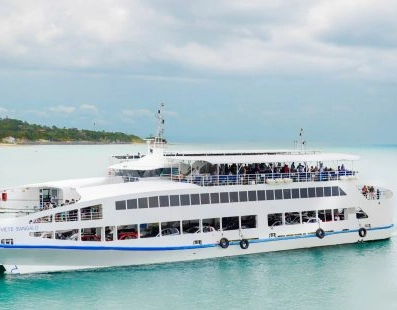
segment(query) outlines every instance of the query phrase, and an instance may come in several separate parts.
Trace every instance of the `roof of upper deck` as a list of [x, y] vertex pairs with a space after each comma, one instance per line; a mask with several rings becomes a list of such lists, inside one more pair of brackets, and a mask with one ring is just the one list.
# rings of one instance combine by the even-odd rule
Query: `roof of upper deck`
[[254, 163], [273, 163], [284, 162], [288, 163], [293, 162], [297, 163], [302, 162], [327, 162], [350, 161], [354, 161], [359, 160], [359, 156], [350, 154], [336, 153], [324, 153], [317, 151], [291, 151], [280, 150], [276, 151], [238, 151], [218, 152], [214, 151], [206, 152], [183, 152], [167, 153], [165, 154], [168, 159], [172, 161], [190, 161], [188, 162], [203, 161], [213, 164], [222, 164], [245, 163], [249, 164]]

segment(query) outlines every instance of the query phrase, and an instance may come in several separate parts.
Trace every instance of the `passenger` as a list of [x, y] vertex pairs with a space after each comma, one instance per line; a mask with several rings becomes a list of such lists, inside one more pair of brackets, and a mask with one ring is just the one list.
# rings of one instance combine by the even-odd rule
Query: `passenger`
[[297, 167], [298, 172], [304, 172], [304, 167], [300, 162]]
[[362, 193], [367, 199], [368, 189], [368, 188], [365, 184], [362, 189]]
[[375, 190], [373, 186], [371, 185], [369, 189], [370, 199], [375, 199]]

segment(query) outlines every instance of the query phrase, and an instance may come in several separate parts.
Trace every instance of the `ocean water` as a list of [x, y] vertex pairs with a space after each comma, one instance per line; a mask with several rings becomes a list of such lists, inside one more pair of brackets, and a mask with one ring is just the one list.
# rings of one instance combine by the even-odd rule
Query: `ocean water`
[[[339, 246], [268, 253], [229, 258], [223, 258], [200, 261], [107, 269], [103, 270], [10, 276], [0, 277], [0, 309], [204, 309], [397, 309], [397, 237], [393, 236], [390, 240]], [[0, 188], [10, 186], [59, 179], [106, 175], [110, 154], [145, 152], [147, 146], [137, 145], [60, 145], [47, 146], [15, 146], [0, 147]], [[375, 146], [371, 147], [329, 148], [325, 150], [359, 154], [362, 159], [355, 168], [360, 171], [360, 177], [366, 184], [377, 183], [397, 192], [397, 147]], [[191, 146], [175, 145], [169, 149], [191, 149]], [[258, 149], [265, 146], [251, 145], [247, 147]], [[194, 146], [211, 150], [212, 146]]]

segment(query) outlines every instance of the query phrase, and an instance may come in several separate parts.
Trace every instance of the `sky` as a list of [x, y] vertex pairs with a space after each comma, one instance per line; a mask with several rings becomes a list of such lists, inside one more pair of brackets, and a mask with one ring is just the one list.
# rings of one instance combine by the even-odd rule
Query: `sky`
[[197, 1], [175, 0], [162, 1], [82, 0], [55, 1], [35, 0], [0, 0], [0, 118], [14, 118], [41, 125], [107, 131], [119, 131], [144, 137], [156, 132], [155, 112], [162, 101], [165, 105], [165, 138], [174, 143], [204, 142], [219, 143], [260, 142], [264, 145], [278, 143], [290, 147], [302, 128], [308, 145], [342, 145], [397, 144], [396, 116], [397, 112], [397, 0], [203, 0]]

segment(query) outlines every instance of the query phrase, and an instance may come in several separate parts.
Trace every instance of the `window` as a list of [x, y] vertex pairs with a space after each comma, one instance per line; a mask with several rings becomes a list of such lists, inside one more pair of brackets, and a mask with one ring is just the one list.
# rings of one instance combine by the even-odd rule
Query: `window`
[[[137, 239], [138, 237], [138, 225], [136, 224], [131, 224], [127, 225], [117, 226], [117, 239], [120, 240], [124, 240]], [[112, 234], [112, 237], [114, 241], [113, 231], [112, 231], [108, 233], [110, 234], [108, 235]], [[108, 237], [105, 238], [108, 239]]]
[[179, 195], [170, 195], [170, 206], [179, 206], [180, 204], [179, 199]]
[[92, 227], [90, 228], [85, 228], [81, 229], [81, 233], [80, 237], [81, 241], [97, 241], [95, 242], [101, 241], [101, 237], [102, 227]]
[[[35, 223], [45, 223], [52, 222], [53, 218], [52, 215], [48, 215], [50, 216], [46, 216], [38, 218], [33, 221]], [[66, 213], [64, 212], [60, 213], [57, 213], [55, 216], [55, 220], [59, 222], [60, 221], [66, 221], [66, 217], [65, 216], [63, 220], [59, 220], [59, 215], [61, 214], [66, 215]]]
[[141, 197], [143, 198], [138, 198], [138, 204], [139, 208], [148, 208], [148, 201], [147, 197]]
[[143, 238], [147, 238], [156, 237], [159, 233], [159, 223], [146, 223], [140, 225], [140, 237]]
[[283, 189], [283, 195], [284, 199], [291, 199], [291, 189]]
[[[266, 199], [269, 200], [274, 200], [274, 190], [266, 190]], [[259, 195], [259, 190], [258, 193]]]
[[193, 220], [186, 220], [182, 221], [182, 224], [183, 234], [191, 234], [200, 232], [200, 221], [197, 219]]
[[339, 187], [340, 196], [344, 196], [347, 194], [340, 188]]
[[275, 213], [273, 214], [268, 214], [268, 226], [271, 227], [278, 226], [282, 225], [283, 221], [282, 220], [282, 213]]
[[222, 229], [223, 231], [230, 230], [238, 230], [239, 228], [239, 217], [237, 216], [233, 217], [223, 217], [222, 220]]
[[149, 197], [149, 208], [155, 208], [159, 207], [159, 205], [158, 196], [151, 196], [153, 197]]
[[248, 200], [247, 191], [240, 191], [239, 194], [239, 198], [240, 202], [246, 202]]
[[[231, 192], [229, 193], [230, 195], [230, 202], [238, 202], [238, 192]], [[222, 200], [222, 196], [221, 197], [221, 202]], [[222, 195], [222, 193], [220, 194]]]
[[[257, 199], [257, 192], [255, 191], [248, 191], [248, 200], [251, 201], [256, 201]], [[240, 200], [241, 202], [241, 198], [240, 196]]]
[[[258, 201], [261, 201], [266, 200], [266, 195], [265, 190], [258, 190], [257, 193], [258, 197]], [[271, 200], [270, 198], [267, 199]], [[270, 193], [270, 190], [269, 191]]]
[[55, 239], [62, 240], [70, 240], [77, 241], [78, 229], [75, 229], [71, 230], [61, 230], [55, 231]]
[[160, 207], [169, 207], [170, 203], [169, 200], [169, 196], [167, 195], [162, 195], [164, 196], [159, 196]]
[[324, 187], [324, 196], [326, 197], [330, 197], [331, 195], [331, 187]]
[[287, 225], [291, 225], [300, 224], [300, 213], [298, 212], [287, 212], [289, 213], [285, 213], [285, 224]]
[[308, 189], [306, 188], [300, 188], [300, 197], [303, 198], [307, 198], [308, 196]]
[[127, 209], [137, 209], [137, 199], [129, 199], [131, 200], [127, 200]]
[[125, 210], [126, 208], [126, 201], [124, 200], [122, 201], [116, 201], [115, 204], [116, 210]]
[[282, 190], [281, 189], [277, 189], [276, 191], [275, 189], [275, 199], [278, 200], [283, 199], [282, 192]]
[[318, 218], [323, 222], [325, 222], [326, 221], [325, 210], [318, 210]]
[[359, 219], [364, 218], [368, 218], [368, 215], [359, 207], [357, 207], [356, 210], [356, 218]]
[[221, 203], [228, 203], [229, 201], [229, 193], [227, 192], [221, 192], [220, 195], [220, 199]]
[[330, 209], [326, 209], [325, 212], [325, 218], [326, 222], [332, 221], [333, 220], [332, 215], [332, 210]]
[[302, 212], [302, 223], [313, 223], [317, 221], [317, 214], [315, 210], [311, 210], [313, 211], [306, 211]]
[[299, 188], [293, 188], [292, 191], [292, 198], [295, 199], [299, 198]]
[[211, 193], [211, 204], [218, 204], [220, 202], [219, 193]]
[[212, 232], [214, 228], [216, 230], [220, 229], [220, 219], [218, 218], [208, 218], [202, 220], [203, 232], [204, 233], [208, 232]]
[[200, 193], [201, 204], [209, 204], [210, 202], [210, 197], [209, 193], [202, 193], [201, 195]]
[[[56, 213], [55, 216], [55, 221], [57, 222], [61, 222], [78, 221], [78, 210], [76, 209], [74, 210], [72, 210], [64, 212]], [[89, 209], [81, 209], [84, 210], [86, 217], [82, 218], [82, 220], [91, 220], [90, 213]]]
[[190, 197], [191, 201], [191, 205], [199, 205], [200, 203], [200, 195], [198, 194], [191, 194]]
[[346, 213], [347, 215], [346, 209], [334, 209], [333, 211], [333, 215], [334, 221], [342, 221], [346, 219], [345, 216]]
[[323, 187], [316, 187], [316, 197], [322, 197], [324, 196]]
[[257, 226], [257, 219], [255, 215], [250, 215], [246, 216], [241, 216], [241, 229], [245, 229], [256, 228]]
[[332, 196], [339, 196], [339, 187], [335, 186], [333, 186], [332, 189]]
[[[97, 220], [102, 219], [102, 205], [94, 205], [96, 206], [92, 206], [80, 209], [81, 215], [81, 220]], [[77, 219], [77, 210], [70, 210], [69, 213], [69, 219], [66, 219], [66, 221], [71, 221], [70, 217], [75, 218], [74, 221], [78, 220]], [[71, 212], [72, 212], [75, 211], [74, 213], [70, 213]]]
[[180, 222], [178, 221], [173, 221], [171, 222], [162, 222], [161, 225], [161, 236], [172, 236], [179, 235], [180, 233]]
[[190, 205], [190, 195], [188, 194], [182, 194], [184, 195], [180, 195], [180, 197], [181, 205], [184, 206]]
[[311, 198], [316, 197], [315, 192], [315, 188], [313, 187], [309, 188], [308, 189], [308, 197]]

